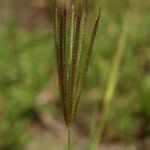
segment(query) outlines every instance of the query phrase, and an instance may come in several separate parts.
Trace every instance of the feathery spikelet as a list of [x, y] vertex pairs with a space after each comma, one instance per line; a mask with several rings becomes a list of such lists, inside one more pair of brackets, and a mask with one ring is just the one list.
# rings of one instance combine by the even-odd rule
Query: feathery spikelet
[[[86, 0], [84, 0], [83, 5], [81, 12], [78, 11], [80, 10], [76, 10], [74, 4], [72, 4], [71, 9], [67, 10], [65, 2], [59, 5], [57, 4], [56, 3], [55, 8], [55, 41], [57, 64], [58, 71], [59, 85], [60, 92], [65, 122], [69, 129], [72, 125], [73, 121], [75, 117], [81, 93], [88, 69], [91, 53], [96, 35], [97, 30], [98, 28], [100, 17], [100, 10], [98, 16], [96, 19], [93, 31], [89, 45], [89, 46], [86, 52], [85, 58], [82, 57], [83, 49], [83, 44], [85, 28], [85, 23], [87, 14], [86, 13]], [[69, 46], [67, 46], [67, 36], [66, 32], [68, 31], [67, 27], [68, 17], [69, 15], [69, 34], [70, 32], [69, 41]], [[84, 59], [84, 62], [81, 70], [80, 68], [81, 60]]]

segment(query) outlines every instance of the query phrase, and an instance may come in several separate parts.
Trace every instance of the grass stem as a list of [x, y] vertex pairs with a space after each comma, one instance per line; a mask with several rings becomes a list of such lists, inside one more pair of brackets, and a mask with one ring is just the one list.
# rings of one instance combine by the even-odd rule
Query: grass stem
[[71, 130], [72, 129], [68, 128], [68, 150], [71, 150]]
[[122, 22], [124, 23], [123, 26], [122, 30], [120, 34], [118, 43], [117, 52], [116, 52], [112, 67], [110, 74], [106, 91], [106, 92], [104, 96], [103, 103], [102, 111], [101, 109], [100, 115], [97, 121], [96, 127], [93, 138], [91, 144], [90, 142], [89, 150], [97, 150], [99, 145], [101, 141], [101, 140], [104, 130], [106, 123], [108, 113], [110, 108], [111, 102], [115, 93], [115, 88], [116, 90], [117, 83], [119, 76], [121, 65], [122, 60], [126, 45], [126, 32], [125, 23], [127, 22]]

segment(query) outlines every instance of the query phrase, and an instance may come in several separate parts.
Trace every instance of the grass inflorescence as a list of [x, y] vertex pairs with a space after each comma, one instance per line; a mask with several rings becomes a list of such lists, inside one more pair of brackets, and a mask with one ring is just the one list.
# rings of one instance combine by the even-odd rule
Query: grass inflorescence
[[66, 125], [68, 129], [70, 129], [73, 123], [75, 117], [83, 86], [86, 76], [88, 69], [89, 64], [92, 50], [95, 38], [99, 23], [100, 17], [100, 10], [99, 12], [94, 25], [93, 30], [87, 51], [83, 51], [83, 46], [85, 31], [85, 26], [87, 15], [87, 4], [86, 0], [84, 0], [81, 8], [80, 10], [77, 6], [76, 8], [74, 3], [69, 4], [69, 6], [64, 2], [58, 3], [57, 1], [55, 4], [55, 41], [57, 60], [58, 75], [60, 92], [64, 116]]

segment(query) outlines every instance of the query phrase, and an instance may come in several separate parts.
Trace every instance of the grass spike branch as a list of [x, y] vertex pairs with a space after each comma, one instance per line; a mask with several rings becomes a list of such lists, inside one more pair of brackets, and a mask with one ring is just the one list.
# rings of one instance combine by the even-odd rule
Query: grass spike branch
[[75, 96], [76, 92], [75, 94], [77, 83], [77, 73], [78, 69], [77, 71], [78, 56], [79, 50], [78, 52], [79, 48], [79, 44], [80, 28], [80, 20], [81, 22], [80, 14], [77, 18], [76, 25], [76, 30], [74, 42], [74, 47], [72, 55], [72, 71], [71, 86], [71, 97], [72, 101], [71, 106], [71, 123], [73, 120], [74, 116], [74, 112], [76, 105], [75, 106], [76, 101], [75, 97], [77, 96]]
[[88, 69], [90, 59], [91, 55], [91, 53], [93, 46], [97, 31], [99, 23], [100, 17], [100, 9], [98, 15], [99, 16], [97, 16], [94, 27], [92, 35], [89, 46], [89, 48], [88, 48], [85, 60], [83, 68], [80, 79], [79, 80], [78, 86], [76, 90], [76, 109], [80, 98], [83, 85], [83, 84], [85, 80]]
[[[60, 36], [59, 38], [60, 32], [60, 27], [59, 29], [60, 24], [60, 20], [59, 15], [58, 8], [59, 7], [55, 6], [55, 19], [54, 23], [55, 29], [55, 46], [56, 52], [57, 68], [58, 73], [59, 85], [60, 93], [62, 101], [62, 104], [65, 103], [64, 97], [65, 97], [63, 90], [63, 84], [61, 84], [62, 80], [63, 80], [62, 77], [63, 77], [62, 74], [63, 74], [61, 65], [60, 54]], [[65, 105], [62, 105], [63, 109], [64, 119], [65, 117], [65, 123], [67, 124], [66, 110]]]
[[60, 12], [60, 62], [59, 66], [60, 65], [59, 67], [61, 68], [61, 76], [62, 80], [61, 82], [63, 83], [60, 83], [62, 87], [62, 91], [64, 98], [63, 96], [63, 101], [66, 113], [65, 111], [66, 122], [68, 126], [68, 108], [67, 93], [67, 74], [66, 70], [67, 72], [66, 65], [66, 8], [65, 10], [64, 6], [59, 9], [61, 9]]

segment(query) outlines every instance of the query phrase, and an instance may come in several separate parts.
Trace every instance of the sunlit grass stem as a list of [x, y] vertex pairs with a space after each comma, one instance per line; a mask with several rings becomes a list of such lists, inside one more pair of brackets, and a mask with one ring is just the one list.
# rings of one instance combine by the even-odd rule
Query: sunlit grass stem
[[97, 122], [96, 125], [92, 140], [89, 147], [89, 150], [98, 150], [98, 146], [101, 140], [102, 134], [103, 134], [103, 130], [105, 126], [108, 112], [109, 110], [110, 104], [113, 98], [115, 91], [117, 83], [119, 76], [120, 69], [126, 44], [126, 33], [125, 24], [123, 24], [123, 27], [119, 37], [118, 45], [116, 53], [114, 59], [111, 71], [110, 72], [109, 78], [106, 90], [102, 104], [102, 111], [101, 109], [100, 114]]

